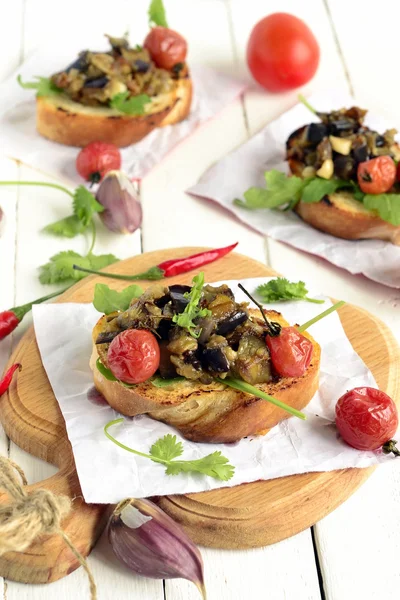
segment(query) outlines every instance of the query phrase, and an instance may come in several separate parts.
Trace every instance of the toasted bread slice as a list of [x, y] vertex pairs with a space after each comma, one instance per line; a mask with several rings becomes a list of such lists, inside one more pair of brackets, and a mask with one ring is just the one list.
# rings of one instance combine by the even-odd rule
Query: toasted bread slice
[[156, 128], [180, 122], [187, 117], [190, 111], [192, 96], [192, 80], [188, 77], [176, 80], [170, 92], [156, 96], [146, 108], [146, 113], [140, 116], [130, 115], [123, 115], [115, 109], [104, 107], [91, 107], [73, 101], [64, 94], [37, 98], [37, 115], [36, 122], [38, 133], [51, 140], [65, 145], [83, 147], [94, 141], [101, 141], [114, 144], [119, 147], [128, 146], [139, 141]]
[[[103, 330], [105, 317], [101, 317], [93, 331], [93, 351], [90, 363], [93, 372], [95, 386], [113, 408], [124, 415], [131, 416], [145, 414], [176, 427], [185, 438], [198, 442], [216, 442], [225, 443], [237, 441], [247, 436], [265, 434], [278, 423], [290, 416], [287, 412], [266, 401], [223, 385], [217, 382], [207, 385], [188, 380], [166, 387], [158, 388], [148, 381], [131, 388], [124, 387], [120, 383], [106, 380], [96, 367], [96, 361], [99, 355], [95, 342], [99, 333]], [[305, 336], [312, 341], [314, 349], [311, 363], [304, 375], [298, 378], [283, 378], [274, 383], [260, 384], [258, 388], [299, 410], [305, 407], [318, 389], [320, 357], [320, 345], [305, 331]], [[284, 325], [288, 324], [279, 312], [266, 310], [266, 315], [271, 319]], [[257, 319], [257, 311], [251, 311], [253, 317]], [[100, 350], [103, 358], [104, 353]]]
[[[359, 201], [355, 199], [352, 192], [345, 190], [339, 190], [338, 192], [324, 196], [321, 201], [314, 203], [305, 203], [300, 200], [294, 209], [305, 222], [322, 231], [337, 237], [351, 240], [368, 239], [379, 239], [389, 241], [396, 245], [400, 245], [400, 226], [395, 226], [383, 220], [373, 211], [368, 209]], [[293, 159], [288, 159], [289, 169], [294, 175], [302, 176], [303, 164]]]

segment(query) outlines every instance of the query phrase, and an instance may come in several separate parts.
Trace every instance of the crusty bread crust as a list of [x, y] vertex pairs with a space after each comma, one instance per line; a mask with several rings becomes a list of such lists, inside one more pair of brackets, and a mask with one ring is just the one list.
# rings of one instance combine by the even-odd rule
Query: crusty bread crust
[[156, 128], [176, 123], [186, 118], [190, 111], [192, 96], [192, 82], [190, 77], [176, 81], [171, 92], [155, 97], [143, 116], [133, 116], [123, 115], [114, 109], [103, 107], [90, 107], [72, 101], [64, 95], [60, 95], [37, 98], [36, 126], [39, 133], [50, 140], [71, 146], [83, 147], [94, 141], [101, 141], [114, 144], [119, 147], [124, 147], [138, 142]]
[[[340, 238], [352, 240], [369, 239], [379, 239], [389, 241], [396, 245], [400, 245], [400, 226], [395, 226], [383, 220], [373, 211], [366, 209], [362, 203], [356, 200], [350, 191], [340, 191], [324, 197], [321, 201], [314, 203], [305, 203], [301, 201], [296, 205], [295, 210], [303, 220], [315, 228]], [[290, 170], [294, 175], [302, 176], [302, 164], [292, 158], [288, 160]]]
[[[237, 441], [247, 436], [265, 434], [278, 423], [290, 416], [287, 412], [268, 402], [218, 383], [207, 385], [187, 380], [173, 386], [158, 388], [147, 382], [138, 385], [133, 388], [126, 388], [119, 383], [106, 380], [95, 366], [99, 354], [94, 343], [90, 365], [93, 371], [95, 386], [113, 408], [122, 414], [129, 416], [147, 414], [153, 418], [167, 423], [177, 428], [185, 438], [198, 442], [228, 443]], [[312, 341], [314, 348], [311, 364], [304, 375], [298, 378], [282, 378], [278, 382], [258, 385], [260, 389], [299, 410], [305, 407], [318, 389], [320, 357], [320, 345], [305, 331], [305, 336]], [[287, 325], [281, 314], [274, 311], [266, 311], [267, 316], [283, 325]], [[93, 330], [93, 342], [103, 327], [103, 316]]]

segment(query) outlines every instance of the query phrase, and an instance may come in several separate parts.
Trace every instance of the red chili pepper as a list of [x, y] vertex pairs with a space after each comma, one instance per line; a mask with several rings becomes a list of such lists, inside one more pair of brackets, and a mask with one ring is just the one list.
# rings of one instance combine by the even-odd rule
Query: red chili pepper
[[0, 313], [0, 341], [10, 334], [18, 325], [26, 314], [31, 310], [33, 304], [38, 304], [57, 296], [64, 292], [67, 288], [58, 291], [21, 306], [15, 307], [9, 310]]
[[17, 369], [21, 370], [21, 364], [17, 363], [16, 363], [9, 368], [2, 379], [0, 381], [0, 397], [6, 392], [9, 387], [11, 383], [12, 378], [14, 374]]
[[76, 270], [96, 274], [103, 277], [130, 281], [135, 280], [158, 280], [188, 272], [188, 271], [195, 270], [220, 258], [231, 252], [238, 244], [238, 242], [229, 246], [223, 248], [208, 250], [188, 257], [168, 260], [150, 268], [149, 270], [143, 273], [135, 275], [127, 275], [113, 274], [84, 268], [77, 265], [72, 266]]

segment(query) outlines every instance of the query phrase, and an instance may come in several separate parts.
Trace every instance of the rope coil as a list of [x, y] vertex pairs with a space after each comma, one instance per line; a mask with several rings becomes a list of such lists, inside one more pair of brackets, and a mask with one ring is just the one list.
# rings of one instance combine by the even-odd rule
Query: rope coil
[[[71, 509], [71, 500], [64, 495], [56, 496], [50, 491], [45, 489], [35, 490], [28, 494], [23, 486], [28, 484], [24, 473], [20, 467], [10, 459], [0, 456], [0, 488], [5, 490], [13, 501], [10, 505], [0, 506], [0, 556], [9, 551], [23, 552], [41, 535], [57, 534], [61, 536], [88, 575], [90, 587], [91, 600], [97, 600], [96, 584], [87, 562], [74, 545], [61, 527], [61, 520], [68, 515]], [[19, 480], [16, 472], [20, 475], [22, 485]]]

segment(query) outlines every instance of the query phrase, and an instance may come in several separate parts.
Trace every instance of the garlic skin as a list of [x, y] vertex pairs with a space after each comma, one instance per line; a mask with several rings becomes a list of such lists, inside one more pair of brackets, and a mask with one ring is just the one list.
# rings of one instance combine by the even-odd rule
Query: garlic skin
[[204, 600], [206, 599], [202, 558], [199, 550], [179, 525], [151, 501], [144, 499], [126, 499], [116, 507], [110, 519], [108, 530], [108, 537], [114, 553], [120, 561], [137, 574], [147, 577], [161, 579], [183, 578], [193, 582], [198, 588]]
[[98, 214], [106, 227], [110, 230], [117, 233], [131, 234], [141, 226], [142, 220], [142, 209], [140, 204], [138, 195], [132, 182], [126, 174], [122, 171], [113, 170], [108, 172], [100, 184], [96, 194], [96, 199], [106, 209]]

